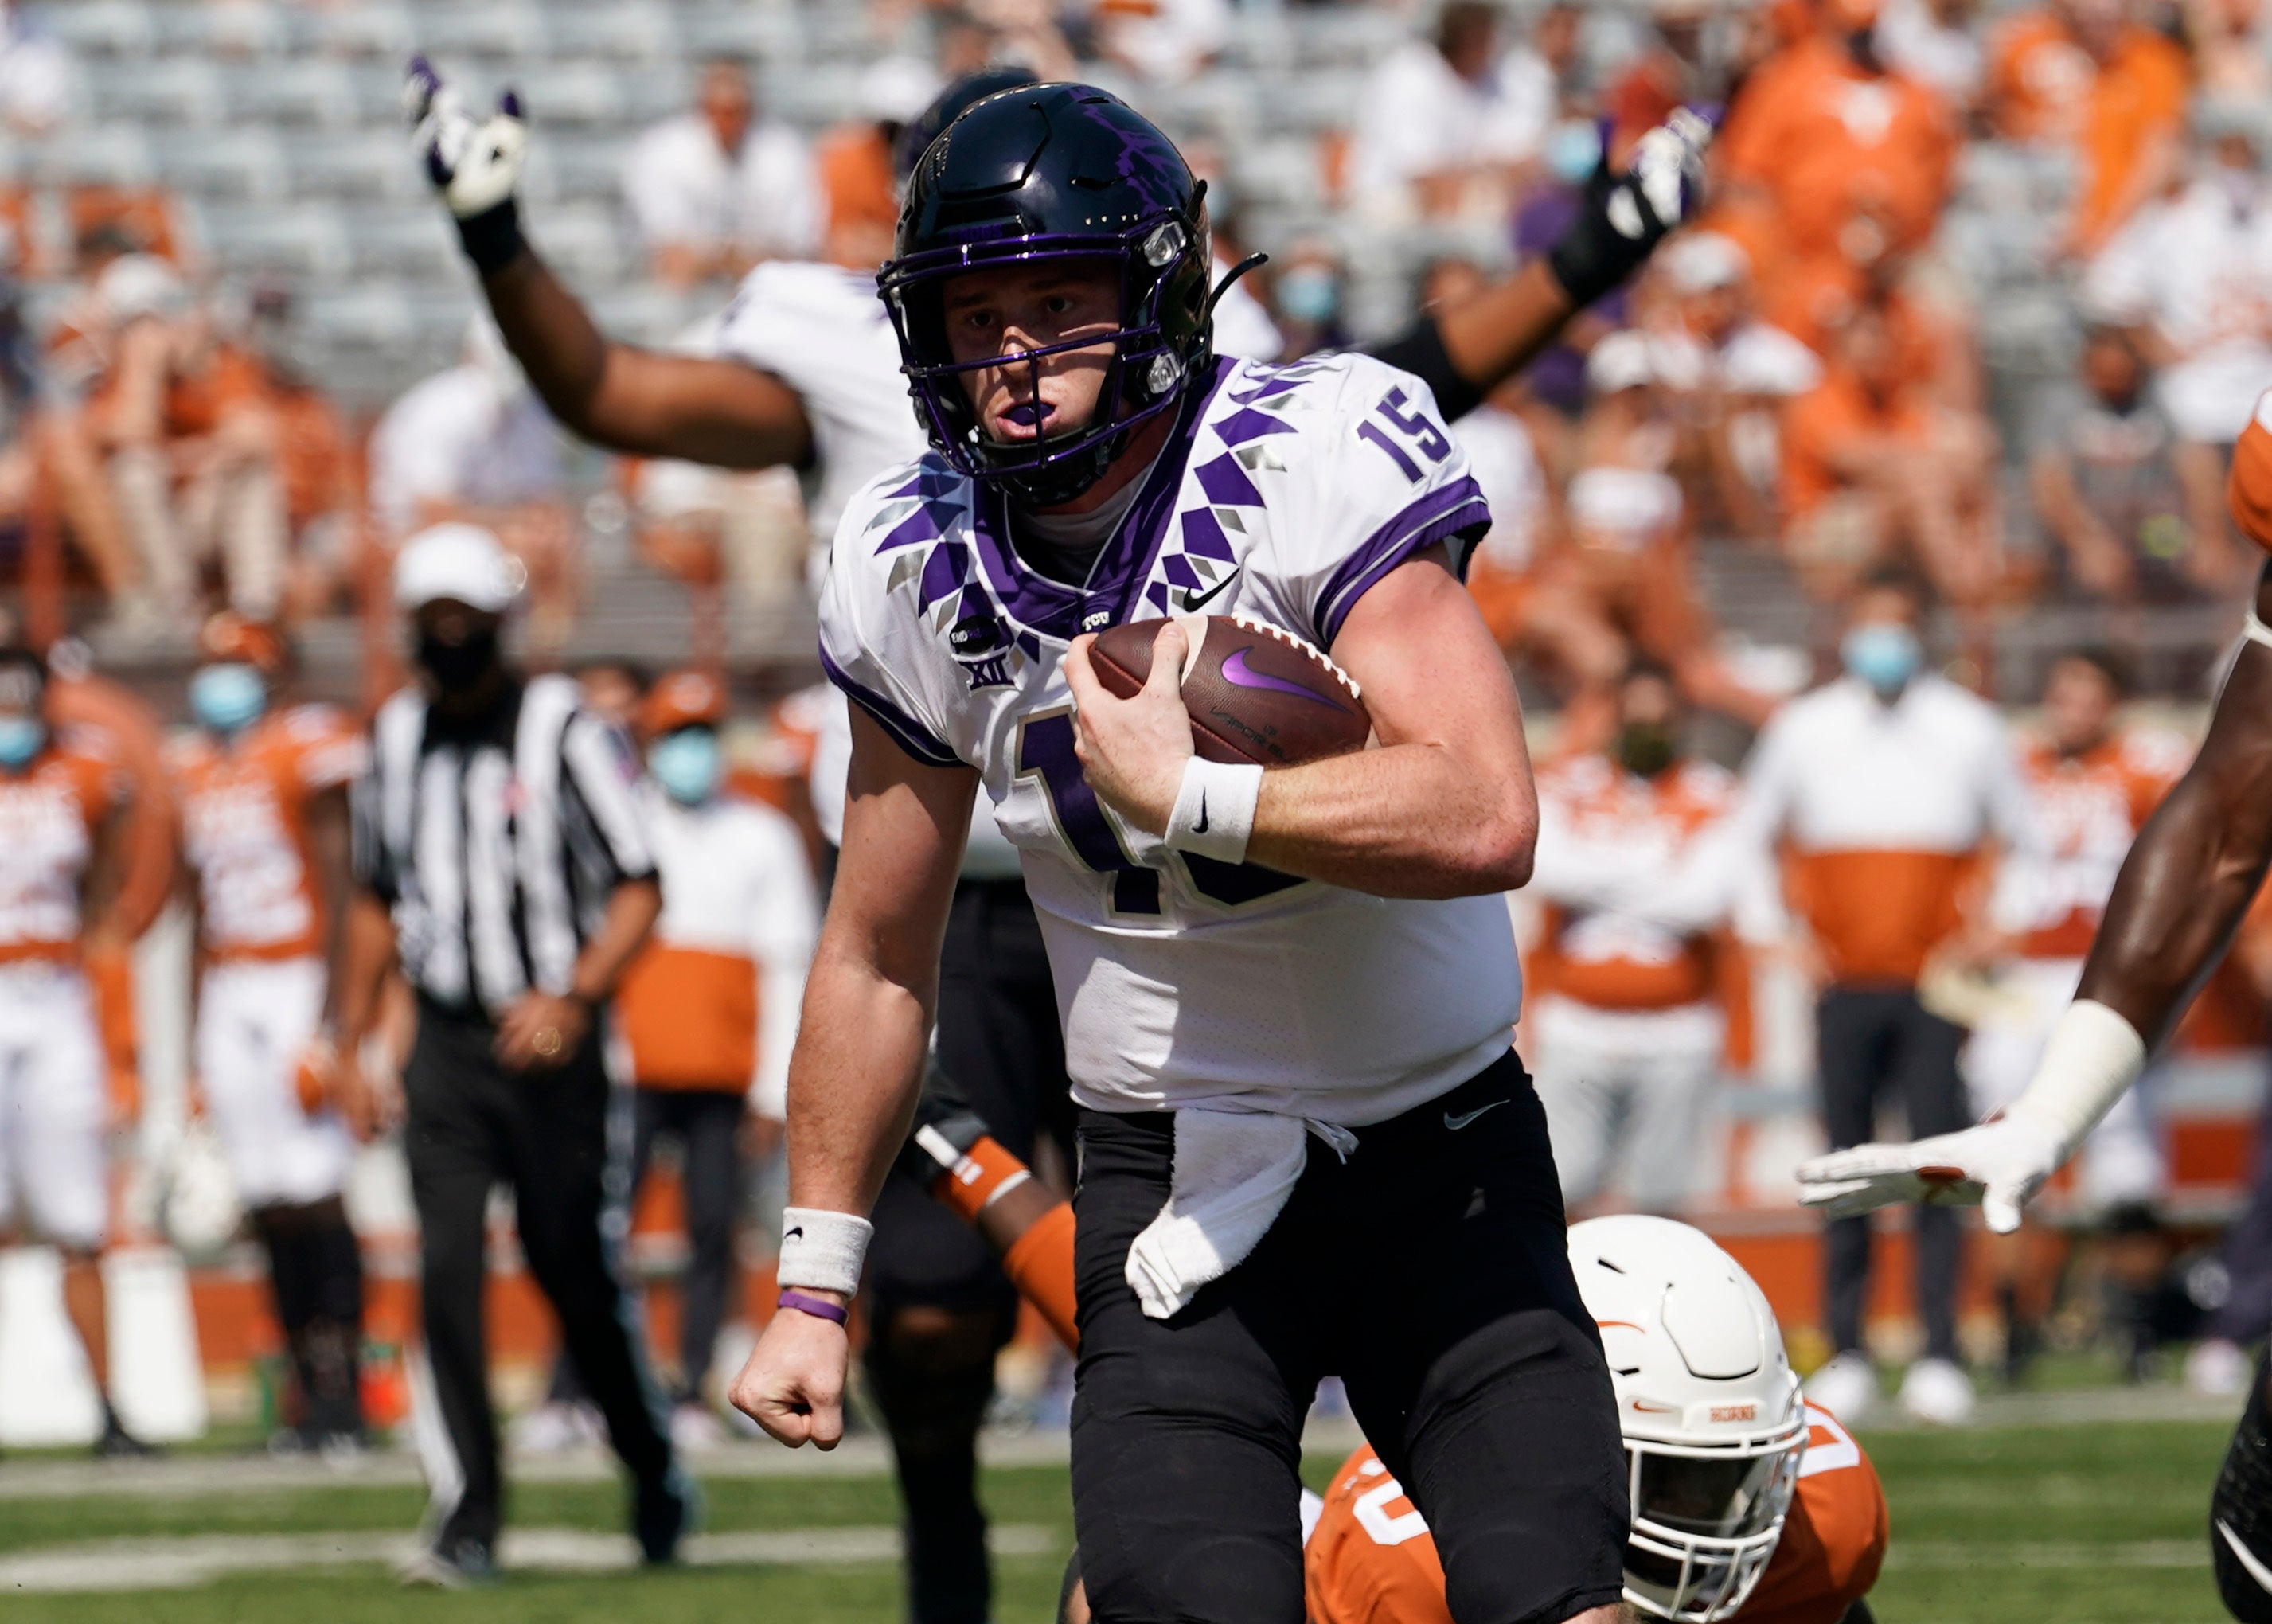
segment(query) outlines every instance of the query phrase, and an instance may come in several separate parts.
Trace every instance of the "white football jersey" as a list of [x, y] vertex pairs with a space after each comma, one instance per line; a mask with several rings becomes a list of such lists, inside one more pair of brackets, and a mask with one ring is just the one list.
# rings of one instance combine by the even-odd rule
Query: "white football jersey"
[[1243, 613], [1328, 649], [1357, 597], [1406, 558], [1439, 542], [1461, 556], [1491, 522], [1484, 500], [1424, 383], [1370, 357], [1342, 354], [1283, 366], [1218, 359], [1083, 587], [1064, 586], [1026, 567], [1009, 544], [1003, 498], [929, 454], [880, 478], [854, 498], [838, 529], [821, 609], [821, 654], [831, 677], [917, 760], [977, 767], [1002, 829], [1017, 846], [1050, 954], [1076, 1099], [1095, 1108], [1124, 1111], [1200, 1104], [1280, 1111], [1362, 1126], [1423, 1104], [1505, 1053], [1521, 1003], [1520, 975], [1506, 907], [1496, 894], [1447, 901], [1393, 900], [1172, 851], [1104, 809], [1080, 775], [1061, 657], [1077, 634], [1175, 612]]
[[816, 538], [832, 534], [849, 497], [883, 471], [921, 454], [928, 444], [901, 373], [899, 346], [872, 274], [819, 263], [775, 261], [760, 265], [747, 275], [719, 322], [714, 352], [774, 375], [800, 396], [813, 432], [815, 463], [806, 479], [811, 522]]

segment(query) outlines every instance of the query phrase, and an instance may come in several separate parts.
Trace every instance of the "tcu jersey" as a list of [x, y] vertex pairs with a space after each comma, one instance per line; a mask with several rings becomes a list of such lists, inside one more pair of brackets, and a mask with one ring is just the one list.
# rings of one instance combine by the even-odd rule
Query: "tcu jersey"
[[130, 791], [125, 772], [92, 731], [75, 730], [58, 736], [22, 775], [0, 775], [0, 963], [30, 960], [76, 960], [81, 933], [83, 876], [93, 852], [93, 832]]
[[1177, 612], [1245, 613], [1327, 649], [1360, 595], [1401, 561], [1438, 543], [1461, 556], [1490, 523], [1486, 505], [1422, 382], [1369, 357], [1335, 355], [1280, 366], [1219, 358], [1182, 405], [1175, 431], [1083, 587], [1065, 586], [1027, 567], [1011, 546], [1004, 500], [930, 454], [876, 481], [856, 498], [839, 528], [821, 608], [821, 657], [832, 678], [917, 760], [977, 767], [1002, 830], [1017, 847], [1050, 955], [1076, 1098], [1094, 1108], [1125, 1111], [1206, 1104], [1320, 1117], [1356, 1127], [1398, 1114], [1469, 1077], [1506, 1049], [1521, 993], [1509, 917], [1501, 898], [1396, 901], [1174, 852], [1103, 808], [1081, 776], [1062, 659], [1075, 635]]
[[813, 433], [815, 459], [806, 491], [814, 535], [832, 535], [848, 499], [880, 471], [921, 455], [927, 442], [908, 394], [898, 344], [872, 275], [824, 264], [776, 261], [760, 265], [744, 279], [721, 319], [714, 342], [715, 353], [776, 376], [800, 397]]
[[[1769, 1567], [1735, 1618], [1735, 1624], [1834, 1624], [1875, 1583], [1890, 1534], [1886, 1502], [1874, 1469], [1855, 1440], [1826, 1410], [1806, 1405], [1810, 1431], [1796, 1493]], [[1368, 1446], [1361, 1446], [1337, 1471], [1306, 1540], [1304, 1578], [1309, 1624], [1450, 1624], [1442, 1564], [1424, 1519]]]
[[305, 814], [310, 797], [355, 781], [368, 765], [368, 745], [342, 714], [328, 705], [310, 704], [282, 710], [260, 719], [229, 749], [203, 732], [185, 737], [168, 749], [168, 764], [182, 819], [184, 853], [198, 878], [202, 944], [215, 959], [279, 960], [320, 954], [324, 950], [324, 906], [314, 884]]
[[2193, 752], [2182, 737], [2157, 729], [2125, 730], [2076, 757], [2065, 758], [2043, 743], [2030, 746], [2022, 755], [2022, 770], [2038, 811], [2042, 843], [2028, 898], [2033, 920], [2022, 947], [2025, 957], [2038, 959], [2080, 959], [2087, 954], [2120, 866], [2144, 821], [2184, 771]]

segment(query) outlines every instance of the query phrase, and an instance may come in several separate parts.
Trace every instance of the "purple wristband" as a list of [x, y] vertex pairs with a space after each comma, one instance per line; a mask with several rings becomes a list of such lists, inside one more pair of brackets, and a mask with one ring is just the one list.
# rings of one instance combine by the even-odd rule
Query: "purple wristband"
[[846, 1308], [826, 1299], [809, 1295], [795, 1290], [783, 1290], [776, 1301], [780, 1307], [796, 1310], [842, 1326], [848, 1324], [848, 1315]]

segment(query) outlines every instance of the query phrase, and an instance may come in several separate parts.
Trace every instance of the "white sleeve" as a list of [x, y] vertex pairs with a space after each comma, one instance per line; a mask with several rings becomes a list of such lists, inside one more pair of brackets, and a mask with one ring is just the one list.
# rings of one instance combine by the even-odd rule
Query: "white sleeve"
[[864, 499], [848, 510], [841, 523], [819, 606], [819, 657], [827, 678], [882, 728], [909, 756], [929, 766], [960, 766], [936, 692], [929, 691], [915, 664], [916, 655], [906, 632], [896, 637], [879, 576], [858, 553], [868, 543], [868, 507]]
[[1306, 436], [1311, 476], [1287, 481], [1288, 523], [1275, 527], [1257, 585], [1274, 598], [1283, 624], [1329, 651], [1351, 607], [1378, 581], [1416, 553], [1438, 543], [1448, 543], [1455, 566], [1463, 572], [1467, 555], [1491, 522], [1489, 508], [1463, 450], [1444, 425], [1429, 387], [1417, 378], [1366, 356], [1337, 357], [1348, 370], [1316, 435]]
[[785, 819], [768, 815], [757, 822], [756, 834], [762, 849], [759, 891], [753, 914], [751, 952], [759, 969], [760, 1020], [756, 1065], [750, 1092], [751, 1105], [760, 1116], [784, 1119], [788, 1062], [795, 1045], [803, 996], [818, 926], [818, 899], [802, 841]]

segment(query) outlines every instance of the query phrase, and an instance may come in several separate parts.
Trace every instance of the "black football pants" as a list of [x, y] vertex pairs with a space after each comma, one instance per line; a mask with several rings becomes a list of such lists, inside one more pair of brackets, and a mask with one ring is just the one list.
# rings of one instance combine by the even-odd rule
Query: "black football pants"
[[519, 1241], [531, 1273], [557, 1313], [565, 1344], [624, 1463], [641, 1483], [657, 1481], [672, 1467], [666, 1411], [638, 1343], [629, 1297], [614, 1267], [613, 1244], [603, 1230], [609, 1207], [611, 1088], [596, 1029], [563, 1066], [545, 1071], [508, 1074], [492, 1057], [495, 1027], [421, 1000], [416, 1039], [404, 1073], [407, 1155], [422, 1232], [421, 1278], [423, 1336], [452, 1461], [431, 1463], [443, 1545], [471, 1538], [494, 1549], [503, 1508], [496, 1421], [489, 1388], [483, 1307], [486, 1209], [492, 1186], [506, 1183], [514, 1192]]
[[[1875, 1140], [1877, 1106], [1889, 1094], [1901, 1098], [1912, 1140], [1970, 1126], [1973, 1119], [1957, 1065], [1965, 1029], [1925, 1011], [1912, 988], [1832, 987], [1822, 995], [1818, 1007], [1818, 1048], [1822, 1113], [1831, 1149], [1842, 1149]], [[1917, 1310], [1926, 1331], [1926, 1354], [1954, 1362], [1959, 1357], [1954, 1325], [1961, 1242], [1958, 1212], [1948, 1207], [1917, 1206], [1910, 1210]], [[1827, 1316], [1832, 1343], [1838, 1352], [1859, 1350], [1872, 1262], [1872, 1220], [1865, 1216], [1828, 1221], [1825, 1252]]]

